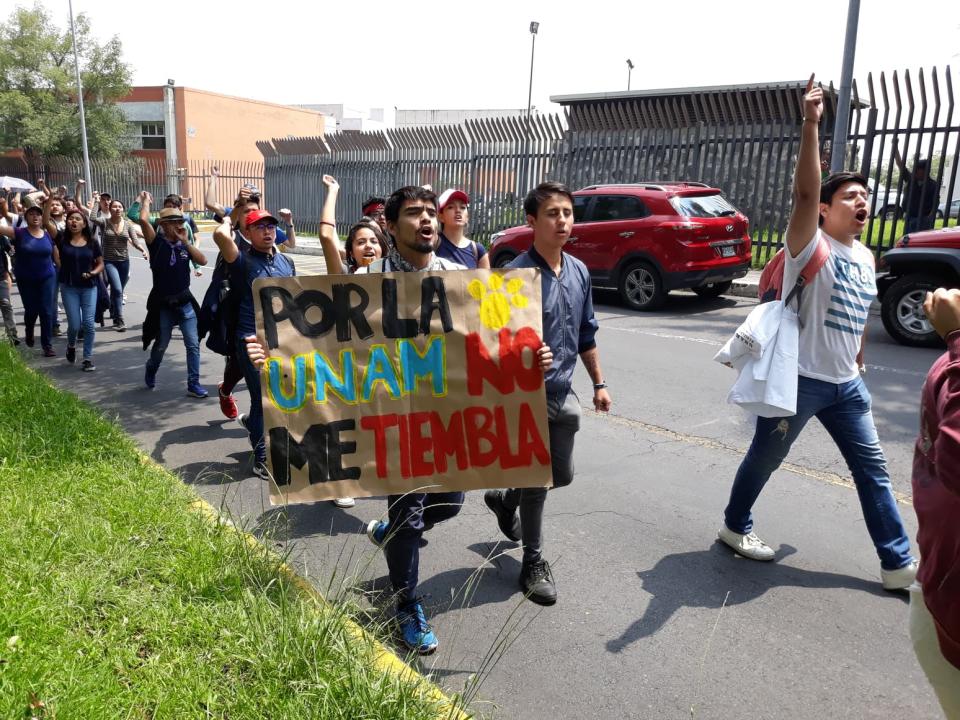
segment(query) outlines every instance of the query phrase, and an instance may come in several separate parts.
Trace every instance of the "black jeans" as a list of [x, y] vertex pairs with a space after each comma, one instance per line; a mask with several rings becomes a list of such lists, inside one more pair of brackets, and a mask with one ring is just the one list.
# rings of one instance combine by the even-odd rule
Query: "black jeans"
[[[573, 479], [574, 470], [573, 459], [574, 437], [579, 428], [582, 413], [577, 395], [571, 388], [564, 397], [547, 395], [548, 417], [553, 483], [553, 489], [569, 485]], [[544, 506], [549, 487], [509, 489], [503, 492], [503, 503], [510, 511], [519, 508], [524, 564], [542, 560], [542, 530]]]
[[442, 492], [438, 493], [411, 493], [388, 496], [389, 510], [389, 531], [385, 552], [391, 583], [397, 599], [397, 604], [400, 609], [414, 599], [418, 582], [420, 542], [423, 533], [438, 523], [458, 515], [464, 500], [464, 492]]

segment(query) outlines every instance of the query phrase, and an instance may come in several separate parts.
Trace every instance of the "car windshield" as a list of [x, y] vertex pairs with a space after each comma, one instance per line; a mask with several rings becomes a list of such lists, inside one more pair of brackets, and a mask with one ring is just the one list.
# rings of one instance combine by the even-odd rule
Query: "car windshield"
[[737, 211], [721, 194], [701, 196], [677, 196], [670, 199], [670, 203], [681, 216], [704, 218], [734, 216]]

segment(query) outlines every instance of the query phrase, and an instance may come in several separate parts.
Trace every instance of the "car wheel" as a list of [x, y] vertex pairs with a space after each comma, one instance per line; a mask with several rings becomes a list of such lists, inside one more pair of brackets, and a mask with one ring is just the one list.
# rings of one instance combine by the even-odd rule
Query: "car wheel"
[[895, 281], [885, 292], [881, 306], [881, 316], [885, 329], [898, 342], [905, 345], [921, 347], [935, 347], [941, 344], [941, 340], [926, 317], [922, 307], [926, 293], [944, 285], [943, 280], [931, 275], [917, 273], [903, 277]]
[[518, 256], [508, 251], [504, 251], [497, 254], [492, 262], [492, 266], [496, 268], [504, 268]]
[[664, 303], [667, 293], [663, 288], [663, 284], [658, 272], [649, 263], [641, 262], [628, 266], [621, 275], [619, 285], [619, 294], [625, 305], [634, 310], [647, 311], [658, 309]]
[[732, 286], [732, 280], [714, 283], [709, 283], [692, 289], [699, 297], [707, 299], [717, 298], [729, 291]]

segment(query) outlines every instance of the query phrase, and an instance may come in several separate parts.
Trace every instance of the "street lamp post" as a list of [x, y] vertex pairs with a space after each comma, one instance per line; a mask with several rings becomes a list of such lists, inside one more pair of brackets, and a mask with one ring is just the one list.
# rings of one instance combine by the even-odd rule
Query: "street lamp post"
[[75, 67], [75, 71], [78, 97], [82, 147], [84, 166], [84, 177], [88, 193], [92, 193], [92, 187], [89, 156], [85, 118], [83, 92], [79, 63], [74, 18], [72, 7], [72, 0], [68, 1], [70, 17], [70, 21]]
[[529, 27], [529, 31], [531, 35], [531, 52], [530, 71], [528, 91], [528, 99], [525, 134], [523, 168], [521, 175], [520, 194], [525, 194], [527, 190], [529, 169], [529, 154], [531, 127], [532, 93], [532, 87], [534, 63], [535, 41], [539, 26], [539, 22], [531, 21]]
[[628, 77], [627, 90], [629, 91], [631, 87], [631, 74], [634, 67], [632, 60], [628, 58], [626, 62], [628, 69]]

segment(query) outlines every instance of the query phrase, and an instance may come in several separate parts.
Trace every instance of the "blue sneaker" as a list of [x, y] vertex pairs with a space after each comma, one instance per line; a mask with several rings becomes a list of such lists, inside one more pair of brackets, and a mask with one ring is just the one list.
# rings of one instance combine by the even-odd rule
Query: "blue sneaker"
[[418, 600], [398, 611], [397, 618], [403, 643], [409, 649], [421, 655], [430, 655], [438, 648], [438, 640], [427, 622], [422, 605]]
[[208, 393], [205, 388], [200, 385], [196, 383], [188, 383], [187, 390], [187, 395], [193, 397], [202, 399], [208, 397]]
[[387, 537], [389, 530], [389, 522], [386, 520], [373, 520], [368, 523], [366, 533], [371, 542], [381, 548]]
[[148, 365], [145, 370], [144, 381], [146, 387], [151, 390], [155, 389], [156, 370], [151, 370]]

